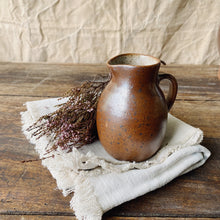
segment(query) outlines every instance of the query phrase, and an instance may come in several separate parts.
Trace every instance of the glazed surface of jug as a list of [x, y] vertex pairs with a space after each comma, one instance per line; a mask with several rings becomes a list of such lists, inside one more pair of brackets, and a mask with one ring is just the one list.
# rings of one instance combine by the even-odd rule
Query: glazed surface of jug
[[[98, 103], [97, 110], [97, 129], [99, 138], [101, 143], [107, 152], [115, 158], [120, 160], [135, 161], [142, 161], [152, 156], [160, 147], [166, 132], [166, 128], [168, 112], [172, 106], [175, 100], [177, 92], [177, 83], [174, 77], [169, 74], [158, 74], [160, 66], [160, 60], [151, 56], [140, 54], [122, 54], [110, 59], [107, 63], [107, 65], [110, 70], [111, 80], [103, 91]], [[171, 82], [166, 100], [163, 93], [159, 86], [159, 82], [163, 79], [167, 79]]]

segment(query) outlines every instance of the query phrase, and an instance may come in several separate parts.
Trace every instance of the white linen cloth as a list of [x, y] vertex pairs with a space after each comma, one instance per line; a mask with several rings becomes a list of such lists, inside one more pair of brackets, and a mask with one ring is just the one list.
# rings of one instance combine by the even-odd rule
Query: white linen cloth
[[58, 188], [62, 190], [64, 197], [70, 193], [74, 192], [70, 205], [78, 219], [98, 220], [102, 218], [102, 214], [116, 206], [163, 186], [175, 178], [196, 168], [204, 164], [211, 154], [209, 150], [199, 144], [202, 140], [203, 134], [201, 130], [193, 127], [183, 122], [169, 114], [168, 116], [167, 131], [161, 149], [152, 157], [146, 161], [137, 163], [117, 160], [110, 156], [104, 149], [98, 140], [92, 144], [84, 146], [78, 149], [74, 148], [73, 151], [68, 153], [59, 149], [46, 155], [46, 148], [49, 139], [44, 136], [39, 139], [31, 136], [31, 132], [25, 130], [36, 121], [41, 116], [57, 110], [56, 105], [66, 101], [66, 99], [61, 99], [53, 98], [26, 103], [27, 111], [21, 113], [22, 127], [23, 132], [29, 141], [34, 144], [40, 158], [48, 157], [54, 155], [53, 157], [42, 160], [42, 164], [47, 168], [56, 180]]

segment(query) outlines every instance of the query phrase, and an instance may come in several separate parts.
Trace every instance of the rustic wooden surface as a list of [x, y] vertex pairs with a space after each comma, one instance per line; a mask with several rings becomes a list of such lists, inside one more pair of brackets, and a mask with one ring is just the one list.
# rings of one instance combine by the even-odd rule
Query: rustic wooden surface
[[[3, 215], [5, 216], [1, 216], [1, 220], [30, 220], [28, 219], [35, 220], [44, 220], [42, 219], [49, 220], [77, 220], [75, 217], [71, 216], [48, 216], [34, 215], [36, 216], [30, 215]], [[105, 217], [105, 220], [136, 220], [137, 218], [135, 217]], [[138, 216], [138, 220], [164, 220], [164, 218], [158, 217], [139, 217]], [[169, 218], [169, 220], [186, 220], [186, 218]], [[196, 220], [213, 220], [213, 218], [196, 218]], [[195, 218], [187, 218], [187, 220], [195, 220]]]
[[[38, 64], [0, 63], [0, 219], [47, 219], [75, 219], [73, 211], [68, 207], [71, 196], [63, 197], [60, 191], [56, 189], [56, 183], [47, 169], [42, 166], [41, 162], [21, 163], [22, 160], [35, 159], [37, 155], [32, 146], [25, 138], [21, 131], [20, 112], [25, 110], [23, 102], [61, 96], [65, 91], [87, 79], [93, 79], [96, 74], [108, 74], [105, 65]], [[164, 219], [183, 220], [199, 219], [220, 218], [220, 95], [220, 82], [217, 78], [218, 66], [194, 65], [171, 65], [160, 68], [161, 70], [172, 74], [177, 78], [179, 85], [179, 92], [171, 113], [182, 120], [205, 131], [203, 145], [210, 149], [212, 155], [205, 165], [189, 173], [177, 178], [163, 187], [113, 209], [104, 215], [103, 219], [134, 220], [138, 219], [145, 220], [151, 219], [156, 220]]]

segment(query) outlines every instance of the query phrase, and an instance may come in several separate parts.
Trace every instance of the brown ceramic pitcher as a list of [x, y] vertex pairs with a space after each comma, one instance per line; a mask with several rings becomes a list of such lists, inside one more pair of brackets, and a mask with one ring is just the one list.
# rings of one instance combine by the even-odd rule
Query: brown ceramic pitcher
[[[97, 129], [99, 138], [101, 143], [108, 153], [118, 160], [138, 161], [142, 161], [152, 156], [160, 147], [166, 131], [167, 115], [175, 100], [177, 92], [177, 83], [175, 78], [169, 74], [158, 74], [161, 61], [154, 57], [146, 55], [129, 53], [131, 54], [122, 54], [112, 58], [107, 63], [107, 65], [110, 70], [111, 76], [111, 80], [102, 93], [97, 106]], [[159, 82], [165, 78], [171, 82], [166, 100], [159, 86]]]

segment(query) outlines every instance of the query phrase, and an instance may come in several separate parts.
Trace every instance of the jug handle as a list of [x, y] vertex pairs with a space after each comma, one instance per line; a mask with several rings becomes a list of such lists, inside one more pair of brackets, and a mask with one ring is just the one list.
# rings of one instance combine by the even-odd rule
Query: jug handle
[[170, 81], [169, 89], [168, 94], [166, 100], [167, 105], [168, 109], [168, 111], [169, 111], [174, 103], [174, 102], [176, 98], [178, 87], [178, 85], [176, 79], [173, 75], [167, 73], [163, 73], [158, 75], [159, 77], [159, 84], [161, 80], [166, 79]]

